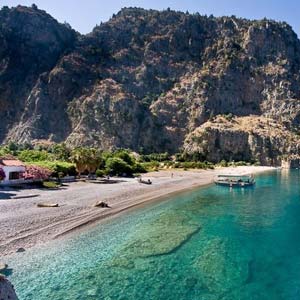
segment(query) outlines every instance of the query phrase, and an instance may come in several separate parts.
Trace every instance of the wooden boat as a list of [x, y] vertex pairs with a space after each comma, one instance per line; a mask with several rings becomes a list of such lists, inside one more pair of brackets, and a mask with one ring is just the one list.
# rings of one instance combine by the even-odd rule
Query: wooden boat
[[224, 186], [235, 187], [247, 187], [252, 186], [255, 184], [255, 180], [253, 175], [218, 175], [214, 180], [215, 184]]

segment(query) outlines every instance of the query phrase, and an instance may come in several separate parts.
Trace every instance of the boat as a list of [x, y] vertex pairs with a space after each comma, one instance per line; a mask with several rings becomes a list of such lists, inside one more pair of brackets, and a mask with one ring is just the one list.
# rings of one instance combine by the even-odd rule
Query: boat
[[235, 187], [247, 187], [252, 186], [255, 184], [255, 180], [253, 175], [217, 175], [214, 179], [215, 184], [224, 186]]

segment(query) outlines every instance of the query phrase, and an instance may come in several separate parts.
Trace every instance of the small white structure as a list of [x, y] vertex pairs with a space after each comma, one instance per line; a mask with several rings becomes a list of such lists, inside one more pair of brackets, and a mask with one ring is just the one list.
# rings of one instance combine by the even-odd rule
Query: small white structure
[[0, 181], [1, 186], [2, 185], [10, 185], [22, 183], [25, 181], [24, 176], [23, 176], [26, 170], [25, 165], [19, 160], [12, 158], [0, 158], [0, 168], [4, 170], [5, 176], [4, 180]]

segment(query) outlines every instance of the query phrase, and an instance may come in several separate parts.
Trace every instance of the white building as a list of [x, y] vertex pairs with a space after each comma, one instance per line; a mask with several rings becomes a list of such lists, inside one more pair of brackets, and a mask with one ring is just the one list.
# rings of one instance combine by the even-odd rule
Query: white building
[[26, 169], [24, 164], [20, 161], [16, 159], [4, 158], [0, 160], [0, 168], [2, 168], [5, 174], [5, 176], [4, 180], [0, 181], [0, 185], [5, 185], [16, 184], [24, 182], [24, 174]]

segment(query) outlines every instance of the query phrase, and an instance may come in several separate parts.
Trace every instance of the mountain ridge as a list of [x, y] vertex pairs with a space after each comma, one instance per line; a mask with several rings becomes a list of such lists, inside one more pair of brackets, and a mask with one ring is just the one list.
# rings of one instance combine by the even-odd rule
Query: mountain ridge
[[[210, 17], [167, 10], [161, 11], [125, 7], [108, 21], [96, 27], [88, 35], [81, 35], [65, 24], [61, 24], [45, 12], [33, 8], [19, 6], [15, 8], [3, 8], [0, 12], [0, 41], [4, 46], [0, 54], [0, 139], [2, 143], [13, 141], [21, 143], [42, 140], [65, 142], [73, 147], [84, 145], [108, 149], [121, 147], [150, 152], [168, 151], [172, 153], [182, 151], [192, 154], [195, 150], [204, 159], [209, 157], [207, 153], [200, 153], [204, 147], [190, 146], [191, 136], [208, 122], [221, 116], [233, 115], [238, 118], [251, 117], [256, 120], [258, 116], [276, 121], [287, 133], [295, 135], [291, 147], [283, 147], [271, 141], [268, 154], [257, 147], [244, 159], [255, 160], [270, 164], [278, 161], [280, 156], [288, 154], [298, 154], [297, 139], [300, 123], [300, 41], [287, 23], [268, 20], [253, 21], [232, 17]], [[217, 160], [224, 156], [236, 159], [237, 155], [216, 142], [211, 150], [220, 153]], [[266, 131], [261, 131], [262, 139], [267, 140]], [[265, 121], [261, 126], [268, 126]]]

